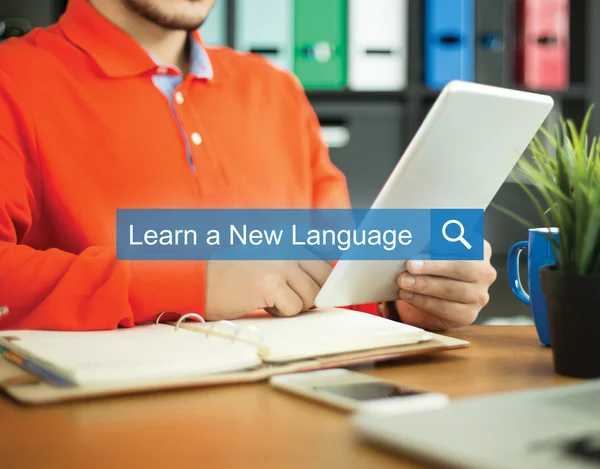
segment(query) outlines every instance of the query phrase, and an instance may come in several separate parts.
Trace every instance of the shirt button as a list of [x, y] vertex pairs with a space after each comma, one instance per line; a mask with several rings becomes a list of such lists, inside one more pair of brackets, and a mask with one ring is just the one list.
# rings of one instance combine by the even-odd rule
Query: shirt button
[[182, 93], [180, 92], [176, 92], [175, 95], [175, 99], [178, 104], [180, 104], [180, 105], [184, 103], [184, 97]]
[[168, 68], [164, 66], [159, 66], [157, 69], [157, 73], [160, 75], [166, 75], [168, 72]]
[[191, 135], [192, 142], [196, 145], [200, 145], [202, 142], [202, 138], [199, 133], [195, 132]]

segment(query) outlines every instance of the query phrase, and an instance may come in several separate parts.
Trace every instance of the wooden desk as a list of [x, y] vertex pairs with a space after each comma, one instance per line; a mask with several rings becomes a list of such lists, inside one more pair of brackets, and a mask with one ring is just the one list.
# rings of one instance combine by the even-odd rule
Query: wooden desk
[[[163, 393], [40, 408], [22, 407], [5, 398], [0, 398], [0, 467], [13, 469], [24, 468], [92, 469], [97, 468], [190, 468], [219, 469], [228, 467], [277, 469], [298, 468], [413, 468], [426, 467], [357, 442], [344, 413], [274, 390], [266, 384], [259, 384]], [[387, 364], [361, 371], [401, 383], [446, 393], [453, 397], [564, 384], [571, 380], [554, 375], [550, 350], [541, 347], [532, 327], [506, 327], [476, 326], [451, 334], [471, 342], [471, 348]]]

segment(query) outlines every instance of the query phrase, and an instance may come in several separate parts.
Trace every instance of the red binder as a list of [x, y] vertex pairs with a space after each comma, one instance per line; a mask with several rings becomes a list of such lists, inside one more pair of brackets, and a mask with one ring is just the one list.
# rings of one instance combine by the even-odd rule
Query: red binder
[[570, 27], [569, 0], [519, 0], [517, 4], [518, 26], [519, 33], [517, 55], [517, 82], [528, 88], [542, 90], [562, 90], [569, 87], [569, 41]]

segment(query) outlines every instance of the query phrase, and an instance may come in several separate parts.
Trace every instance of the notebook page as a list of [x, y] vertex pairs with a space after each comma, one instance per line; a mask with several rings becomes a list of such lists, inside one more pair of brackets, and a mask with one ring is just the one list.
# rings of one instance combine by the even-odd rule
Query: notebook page
[[[321, 356], [417, 343], [429, 339], [429, 335], [421, 329], [357, 311], [338, 308], [332, 308], [312, 311], [288, 318], [268, 317], [242, 319], [230, 321], [237, 328], [213, 327], [216, 333], [224, 335], [235, 333], [237, 338], [244, 340], [251, 340], [260, 345], [260, 354], [264, 361], [274, 363], [284, 362]], [[205, 331], [207, 326], [190, 323], [181, 327]], [[246, 329], [253, 333], [243, 333]]]
[[16, 352], [62, 377], [79, 385], [110, 385], [137, 382], [155, 382], [214, 373], [221, 373], [251, 368], [262, 364], [256, 348], [250, 345], [216, 337], [207, 337], [182, 329], [176, 330], [171, 326], [160, 324], [108, 331], [79, 332], [29, 331], [0, 331], [0, 344]]

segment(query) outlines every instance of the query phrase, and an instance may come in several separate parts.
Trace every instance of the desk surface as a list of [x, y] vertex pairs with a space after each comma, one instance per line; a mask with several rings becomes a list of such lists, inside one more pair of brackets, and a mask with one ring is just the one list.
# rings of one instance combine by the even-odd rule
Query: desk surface
[[[219, 468], [232, 467], [285, 469], [290, 468], [415, 468], [426, 467], [357, 442], [345, 413], [271, 389], [266, 383], [152, 394], [38, 408], [23, 407], [5, 398], [0, 398], [0, 467], [13, 468], [149, 468]], [[389, 363], [360, 371], [407, 385], [438, 391], [457, 397], [520, 389], [566, 384], [570, 380], [554, 375], [550, 350], [540, 346], [533, 327], [507, 327], [475, 326], [450, 334], [471, 342], [471, 348]]]

